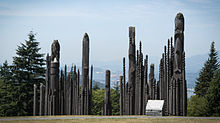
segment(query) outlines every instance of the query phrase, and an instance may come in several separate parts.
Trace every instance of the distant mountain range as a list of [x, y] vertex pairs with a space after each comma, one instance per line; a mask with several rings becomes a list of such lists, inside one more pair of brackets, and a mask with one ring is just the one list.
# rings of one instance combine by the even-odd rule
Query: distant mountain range
[[[197, 55], [187, 58], [186, 59], [186, 76], [188, 92], [188, 97], [189, 97], [194, 94], [193, 93], [195, 86], [195, 82], [199, 75], [199, 72], [202, 68], [205, 62], [208, 58], [208, 53], [205, 54]], [[119, 76], [122, 75], [122, 61], [117, 61], [119, 62], [113, 61], [115, 62], [98, 62], [96, 65], [96, 62], [94, 62], [96, 67], [95, 67], [97, 71], [102, 71], [98, 74], [95, 73], [94, 78], [94, 79], [101, 80], [103, 81], [100, 83], [104, 82], [104, 77], [105, 69], [110, 69], [111, 71], [115, 76], [110, 79], [114, 80], [119, 80]], [[155, 76], [158, 81], [159, 59], [159, 58], [151, 56], [149, 56], [149, 65], [152, 63], [156, 64], [155, 65]], [[126, 61], [126, 72], [128, 69], [128, 61]], [[220, 51], [218, 51], [218, 56], [220, 59]], [[100, 74], [101, 73], [103, 74]]]
[[[196, 55], [189, 58], [186, 58], [186, 75], [188, 86], [188, 88], [194, 88], [195, 86], [196, 77], [197, 78], [198, 78], [200, 70], [201, 70], [204, 64], [208, 59], [208, 53], [205, 54], [197, 55]], [[220, 58], [220, 51], [218, 51], [218, 58]]]

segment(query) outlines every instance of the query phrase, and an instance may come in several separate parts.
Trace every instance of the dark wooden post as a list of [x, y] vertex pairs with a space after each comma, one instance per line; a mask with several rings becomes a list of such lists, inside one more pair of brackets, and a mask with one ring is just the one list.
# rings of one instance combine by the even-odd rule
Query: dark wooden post
[[44, 115], [45, 107], [45, 87], [41, 82], [40, 87], [40, 105], [39, 112], [39, 116], [43, 116]]
[[81, 105], [82, 115], [88, 115], [88, 96], [89, 92], [88, 91], [89, 86], [88, 88], [89, 78], [89, 38], [86, 32], [83, 39], [82, 52], [82, 81], [81, 96]]
[[38, 116], [39, 109], [38, 106], [38, 97], [37, 90], [37, 86], [38, 85], [34, 84], [34, 98], [33, 102], [34, 100], [33, 105], [33, 116]]
[[111, 98], [110, 92], [110, 88], [111, 90], [110, 85], [110, 70], [106, 70], [105, 83], [105, 90], [104, 105], [104, 115], [111, 115], [112, 111], [111, 103], [111, 99], [110, 96]]
[[128, 91], [128, 114], [131, 115], [135, 113], [135, 78], [136, 64], [135, 66], [136, 62], [136, 58], [135, 53], [136, 52], [135, 47], [135, 27], [129, 27], [129, 56], [128, 54], [129, 60], [129, 64], [128, 85], [128, 89], [127, 87]]

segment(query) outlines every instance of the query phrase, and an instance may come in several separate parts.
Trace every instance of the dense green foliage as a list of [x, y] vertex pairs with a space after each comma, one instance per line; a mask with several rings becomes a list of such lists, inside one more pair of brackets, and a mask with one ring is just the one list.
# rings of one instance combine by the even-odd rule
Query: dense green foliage
[[[104, 101], [104, 93], [105, 93], [104, 89], [101, 89], [97, 86], [99, 85], [93, 87], [92, 102], [93, 106], [92, 109], [92, 114], [95, 115], [101, 115], [103, 107]], [[119, 91], [115, 90], [116, 89], [111, 89], [111, 95], [110, 99], [111, 97], [112, 111], [112, 115], [118, 115], [120, 114], [120, 110], [119, 97], [120, 99]]]
[[119, 91], [112, 89], [111, 90], [111, 97], [112, 111], [112, 115], [120, 115], [120, 101], [119, 103], [120, 99], [120, 95]]
[[6, 61], [1, 68], [1, 78], [3, 81], [2, 85], [3, 84], [0, 88], [1, 103], [0, 110], [0, 115], [5, 116], [11, 116], [28, 115], [32, 115], [33, 111], [33, 84], [35, 84], [39, 85], [40, 83], [44, 83], [44, 77], [45, 71], [44, 64], [45, 66], [45, 61], [43, 58], [44, 54], [40, 54], [39, 51], [41, 48], [37, 47], [39, 46], [39, 42], [37, 42], [35, 38], [35, 33], [34, 35], [31, 31], [28, 35], [28, 40], [24, 41], [26, 42], [21, 44], [16, 51], [16, 55], [13, 59], [13, 64], [10, 66], [6, 65], [7, 63]]
[[218, 55], [216, 51], [214, 46], [214, 42], [212, 42], [211, 45], [209, 56], [208, 60], [205, 62], [204, 66], [201, 70], [199, 76], [199, 77], [196, 82], [195, 93], [196, 95], [191, 97], [188, 102], [188, 111], [187, 111], [189, 116], [220, 116], [220, 72], [218, 59]]
[[187, 114], [190, 116], [207, 116], [207, 108], [206, 103], [207, 105], [207, 100], [203, 97], [199, 97], [196, 95], [192, 96], [191, 97], [188, 101]]
[[14, 78], [12, 77], [12, 73], [11, 71], [12, 67], [8, 65], [7, 61], [6, 60], [4, 64], [3, 62], [3, 66], [1, 66], [0, 71], [1, 76], [0, 85], [0, 116], [16, 116], [19, 111], [17, 108], [17, 104], [18, 102], [17, 97], [20, 95], [17, 92], [17, 84], [14, 83]]
[[115, 115], [120, 115], [120, 87], [119, 82], [115, 82], [117, 83], [113, 86], [113, 89], [111, 89], [111, 93], [112, 107], [112, 114]]
[[101, 115], [102, 110], [104, 101], [104, 89], [95, 89], [97, 90], [93, 90], [92, 95], [92, 103], [93, 105], [92, 110], [92, 114], [95, 115]]
[[206, 97], [206, 98], [208, 101], [207, 105], [208, 109], [208, 115], [211, 116], [220, 116], [220, 70], [219, 70], [216, 72], [215, 73], [214, 77], [210, 83], [210, 86], [207, 92]]
[[209, 82], [210, 84], [212, 77], [213, 79], [214, 74], [218, 68], [219, 66], [218, 62], [218, 58], [217, 51], [216, 51], [214, 46], [214, 42], [212, 42], [211, 45], [209, 56], [208, 60], [205, 62], [204, 66], [201, 70], [199, 74], [199, 77], [196, 82], [195, 93], [200, 97], [204, 97], [206, 94], [209, 87]]

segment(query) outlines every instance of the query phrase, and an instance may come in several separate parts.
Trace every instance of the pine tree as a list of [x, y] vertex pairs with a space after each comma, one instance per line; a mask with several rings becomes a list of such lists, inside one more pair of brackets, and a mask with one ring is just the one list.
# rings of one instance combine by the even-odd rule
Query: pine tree
[[13, 76], [12, 75], [10, 66], [8, 64], [7, 59], [0, 68], [0, 76], [4, 83], [8, 82], [9, 77]]
[[44, 83], [45, 79], [44, 80], [45, 67], [44, 69], [45, 61], [43, 58], [44, 54], [40, 54], [39, 51], [41, 48], [37, 47], [39, 46], [39, 42], [37, 42], [35, 38], [36, 33], [35, 35], [32, 31], [28, 34], [28, 40], [25, 41], [25, 43], [21, 43], [21, 46], [18, 46], [18, 48], [16, 51], [17, 56], [13, 57], [13, 71], [12, 71], [14, 75], [15, 83], [17, 86], [17, 90], [16, 90], [19, 95], [17, 98], [17, 106], [18, 110], [17, 115], [32, 115], [33, 111], [33, 85], [36, 84], [39, 86], [40, 83]]
[[218, 68], [219, 66], [218, 59], [218, 55], [216, 49], [215, 51], [214, 40], [211, 44], [211, 46], [208, 60], [205, 62], [204, 66], [201, 70], [199, 74], [199, 78], [197, 78], [195, 90], [196, 95], [198, 95], [200, 97], [204, 97], [206, 94], [209, 87], [209, 84], [214, 75], [214, 74]]
[[15, 84], [14, 83], [13, 75], [11, 71], [11, 66], [9, 66], [7, 62], [6, 60], [4, 64], [3, 62], [3, 66], [1, 66], [0, 71], [0, 78], [1, 76], [0, 83], [0, 116], [13, 116], [17, 115], [18, 110], [17, 107], [17, 102], [16, 97], [17, 99], [18, 95], [15, 90], [17, 89]]
[[207, 105], [208, 109], [208, 115], [211, 116], [220, 116], [220, 70], [218, 70], [217, 72], [216, 70], [214, 77], [210, 83], [210, 86], [207, 92], [206, 97], [207, 101], [208, 101]]

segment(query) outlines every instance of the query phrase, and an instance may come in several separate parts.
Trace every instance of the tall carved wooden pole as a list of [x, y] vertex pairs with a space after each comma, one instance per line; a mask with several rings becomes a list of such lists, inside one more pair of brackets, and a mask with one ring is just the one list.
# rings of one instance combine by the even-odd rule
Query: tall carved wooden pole
[[174, 92], [173, 89], [173, 84], [172, 80], [173, 72], [173, 68], [174, 64], [173, 66], [174, 60], [174, 50], [173, 43], [173, 39], [171, 36], [171, 48], [170, 46], [171, 50], [171, 55], [170, 53], [171, 57], [170, 60], [171, 58], [170, 63], [170, 90], [171, 88], [170, 93], [172, 94], [169, 95], [171, 99], [170, 102], [170, 108], [171, 110], [170, 115], [173, 115], [174, 113], [174, 112], [173, 109], [174, 111], [173, 107], [174, 103], [173, 105], [173, 99], [174, 101], [173, 96], [174, 95], [173, 92]]
[[125, 113], [125, 107], [126, 109], [125, 104], [125, 100], [126, 96], [125, 98], [126, 94], [125, 88], [126, 89], [125, 87], [126, 83], [126, 75], [125, 70], [126, 72], [125, 67], [125, 57], [123, 57], [123, 85], [122, 83], [123, 87], [122, 88], [123, 92], [122, 90], [123, 96], [122, 102], [123, 104], [123, 116]]
[[124, 100], [123, 93], [123, 76], [120, 76], [120, 115], [123, 115], [123, 107], [124, 109], [123, 105], [124, 107], [123, 102], [123, 98]]
[[88, 91], [89, 75], [89, 38], [87, 33], [86, 32], [83, 39], [82, 52], [82, 86], [81, 91], [82, 89], [81, 94], [81, 102], [82, 106], [81, 104], [82, 115], [88, 115]]
[[182, 57], [185, 57], [184, 48], [184, 17], [182, 13], [178, 13], [176, 16], [175, 20], [175, 24], [174, 45], [174, 72], [173, 79], [176, 85], [176, 111], [176, 115], [186, 115], [186, 104], [187, 102], [186, 97], [187, 97], [186, 93], [186, 89], [185, 72], [185, 61], [182, 60], [186, 60]]
[[[72, 105], [72, 78], [70, 72], [67, 76], [66, 85], [66, 99], [67, 97], [66, 107], [67, 115], [71, 115], [72, 113], [72, 107], [71, 109]], [[72, 74], [72, 71], [71, 72]]]
[[144, 71], [143, 66], [144, 68], [143, 63], [143, 57], [142, 48], [142, 44], [140, 40], [139, 51], [140, 51], [139, 64], [139, 78], [140, 76], [139, 81], [140, 81], [139, 90], [139, 108], [138, 106], [139, 109], [139, 113], [138, 114], [142, 115], [143, 113], [142, 114], [143, 110], [143, 105], [144, 107], [143, 102], [144, 97], [143, 99], [144, 94], [143, 96], [144, 86]]
[[129, 56], [128, 54], [129, 60], [129, 67], [128, 84], [128, 114], [131, 115], [135, 113], [135, 77], [136, 65], [135, 46], [135, 27], [129, 27]]
[[168, 38], [167, 51], [167, 115], [171, 114], [170, 113], [170, 109], [169, 111], [170, 107], [169, 102], [170, 102], [170, 98], [169, 94], [170, 90], [170, 69], [169, 71], [170, 65], [170, 47], [169, 42], [170, 42]]
[[110, 92], [110, 88], [111, 90], [110, 85], [110, 70], [106, 70], [105, 85], [105, 90], [104, 105], [104, 115], [111, 115], [112, 111], [111, 103]]
[[77, 77], [77, 98], [78, 96], [77, 101], [78, 99], [77, 105], [78, 103], [77, 110], [77, 114], [80, 115], [81, 115], [81, 104], [80, 91], [80, 84], [79, 86], [80, 82], [80, 72], [78, 68]]
[[46, 59], [46, 80], [45, 95], [45, 115], [48, 115], [48, 106], [49, 96], [49, 92], [50, 84], [49, 86], [50, 80], [50, 61], [51, 63], [49, 54], [47, 54]]
[[43, 116], [44, 115], [45, 107], [45, 87], [41, 82], [40, 87], [40, 105], [39, 112], [39, 116]]
[[77, 94], [76, 96], [77, 82], [77, 76], [76, 69], [76, 65], [74, 65], [73, 75], [72, 79], [73, 77], [73, 82], [72, 95], [72, 114], [75, 115], [76, 115], [76, 110], [77, 104], [76, 106], [77, 102], [77, 98], [76, 100]]
[[149, 80], [149, 91], [150, 99], [154, 100], [154, 94], [155, 96], [154, 91], [155, 82], [154, 73], [154, 64], [151, 64], [150, 67]]
[[183, 84], [183, 93], [182, 91], [183, 95], [183, 100], [182, 98], [183, 102], [183, 116], [186, 116], [187, 114], [187, 84], [185, 78], [185, 52], [183, 52], [182, 65], [183, 67], [182, 68], [183, 74], [182, 72]]
[[[53, 44], [52, 42], [51, 51], [51, 64], [50, 75], [50, 79], [51, 91], [52, 91], [50, 99], [51, 99], [51, 107], [52, 113], [50, 114], [54, 115], [58, 115], [59, 113], [59, 91], [58, 93], [59, 87], [59, 66], [60, 50], [60, 46], [58, 40], [54, 40]], [[56, 61], [54, 61], [54, 58], [56, 58]]]
[[162, 94], [162, 84], [163, 80], [162, 82], [163, 78], [162, 79], [163, 75], [162, 77], [163, 71], [163, 59], [161, 58], [159, 66], [159, 99], [162, 100], [163, 99]]
[[125, 112], [124, 115], [130, 115], [128, 114], [129, 112], [129, 104], [128, 91], [128, 83], [127, 82], [125, 88], [126, 86], [125, 90], [125, 107], [124, 105], [125, 109], [124, 107]]
[[66, 115], [67, 113], [67, 67], [65, 64], [64, 71], [64, 80], [63, 78], [64, 84], [64, 108], [63, 106], [64, 110], [63, 108], [63, 114]]
[[145, 114], [146, 110], [146, 106], [148, 99], [148, 92], [147, 94], [148, 90], [148, 83], [147, 85], [148, 81], [147, 83], [148, 79], [147, 81], [148, 75], [148, 55], [146, 55], [146, 57], [144, 61], [144, 86], [143, 90], [144, 88], [143, 93], [143, 99], [144, 97], [143, 102], [143, 106], [144, 104], [143, 109], [143, 113], [141, 114]]
[[136, 80], [135, 91], [136, 89], [135, 94], [135, 114], [139, 115], [143, 114], [143, 101], [144, 97], [143, 99], [144, 94], [143, 96], [144, 86], [144, 77], [143, 62], [142, 46], [141, 42], [140, 41], [139, 47], [139, 51], [137, 53], [136, 71]]
[[167, 79], [168, 85], [168, 93], [167, 91], [168, 95], [167, 93], [168, 97], [168, 103], [167, 101], [168, 107], [168, 115], [169, 115], [173, 114], [171, 113], [172, 105], [172, 98], [171, 100], [172, 95], [171, 90], [172, 92], [171, 85], [171, 75], [172, 77], [171, 72], [171, 48], [170, 41], [168, 38], [168, 46], [167, 44], [168, 48], [167, 55], [168, 53], [167, 57], [168, 55], [168, 60], [167, 58], [168, 62], [167, 60], [168, 65], [167, 69], [168, 69]]
[[91, 65], [90, 78], [90, 82], [89, 86], [90, 84], [89, 95], [89, 114], [93, 113], [91, 112], [92, 106], [92, 88], [93, 74], [93, 65]]
[[167, 79], [167, 48], [168, 47], [164, 46], [164, 89], [163, 87], [164, 91], [164, 99], [163, 97], [164, 101], [164, 106], [165, 114], [166, 116], [168, 112], [166, 111], [168, 111], [167, 108], [167, 95], [168, 97], [167, 92], [168, 91], [167, 84], [168, 84]]
[[59, 88], [60, 92], [60, 97], [59, 95], [60, 99], [60, 104], [59, 102], [60, 106], [60, 114], [63, 115], [64, 113], [64, 96], [65, 98], [64, 91], [64, 77], [63, 72], [61, 69], [61, 74], [59, 87], [60, 89]]
[[140, 55], [138, 50], [137, 49], [137, 53], [136, 68], [135, 83], [135, 91], [136, 89], [135, 94], [135, 106], [134, 110], [135, 108], [135, 113], [133, 114], [138, 115], [139, 111], [139, 89], [140, 85], [139, 87], [140, 83], [140, 75], [139, 66], [140, 68], [139, 61], [139, 57]]
[[78, 110], [79, 110], [78, 99], [78, 73], [76, 69], [76, 75], [75, 76], [76, 80], [75, 87], [75, 115], [79, 115]]

